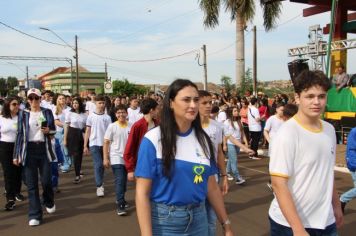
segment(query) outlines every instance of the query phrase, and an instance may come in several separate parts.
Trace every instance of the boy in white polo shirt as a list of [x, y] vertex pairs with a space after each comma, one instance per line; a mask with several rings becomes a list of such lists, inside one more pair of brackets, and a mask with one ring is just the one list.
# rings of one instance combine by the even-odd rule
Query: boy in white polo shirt
[[127, 173], [123, 156], [129, 133], [131, 128], [127, 120], [127, 109], [125, 105], [119, 104], [114, 110], [117, 121], [109, 125], [105, 133], [103, 150], [104, 152], [104, 167], [109, 168], [110, 164], [115, 178], [115, 185], [117, 208], [117, 213], [119, 216], [128, 214], [125, 208], [126, 204], [125, 197], [127, 178]]
[[281, 126], [274, 138], [269, 166], [275, 198], [272, 202], [269, 211], [271, 226], [271, 236], [292, 235], [296, 236], [305, 235], [317, 235], [326, 236], [337, 235], [337, 227], [341, 226], [343, 219], [339, 198], [334, 186], [334, 171], [336, 140], [333, 126], [319, 119], [324, 110], [326, 103], [327, 91], [330, 87], [330, 83], [326, 76], [320, 71], [303, 71], [296, 79], [294, 84], [296, 101], [299, 106], [297, 114]]
[[103, 184], [104, 180], [103, 151], [104, 135], [107, 128], [111, 122], [111, 117], [105, 113], [105, 99], [103, 95], [98, 95], [95, 102], [96, 104], [96, 111], [90, 114], [89, 115], [86, 122], [86, 128], [84, 140], [84, 154], [89, 154], [88, 145], [89, 141], [89, 148], [93, 159], [95, 179], [97, 189], [95, 194], [99, 197], [104, 197], [104, 188]]

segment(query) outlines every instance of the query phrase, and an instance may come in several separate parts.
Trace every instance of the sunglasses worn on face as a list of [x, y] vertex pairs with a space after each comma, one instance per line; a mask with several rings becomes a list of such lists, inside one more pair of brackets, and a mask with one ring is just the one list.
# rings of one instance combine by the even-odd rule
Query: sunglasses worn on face
[[35, 100], [39, 100], [41, 98], [37, 96], [30, 96], [27, 98], [31, 101]]

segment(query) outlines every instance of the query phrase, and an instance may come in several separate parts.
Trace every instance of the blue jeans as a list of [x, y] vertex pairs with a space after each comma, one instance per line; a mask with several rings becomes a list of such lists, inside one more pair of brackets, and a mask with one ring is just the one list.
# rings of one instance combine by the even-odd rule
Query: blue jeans
[[[271, 234], [269, 235], [274, 236], [293, 236], [293, 232], [291, 228], [289, 227], [284, 226], [277, 223], [270, 218], [269, 217], [270, 222]], [[311, 236], [337, 236], [337, 228], [335, 223], [334, 223], [324, 228], [326, 229], [318, 229], [306, 228], [306, 230], [309, 234]]]
[[351, 171], [352, 180], [353, 178], [354, 188], [351, 189], [341, 195], [340, 199], [341, 201], [346, 203], [350, 201], [351, 200], [356, 197], [356, 171], [352, 172]]
[[[59, 145], [59, 148], [62, 154], [63, 158], [63, 160], [60, 160], [62, 159], [58, 157], [58, 162], [61, 163], [63, 162], [62, 170], [67, 171], [69, 170], [72, 164], [72, 161], [69, 155], [68, 156], [68, 151], [66, 147], [63, 144], [63, 140], [64, 134], [61, 132], [56, 132], [55, 137], [56, 141], [56, 146]], [[56, 154], [57, 152], [57, 147], [56, 149]], [[58, 145], [57, 143], [58, 141]]]
[[89, 148], [92, 155], [94, 167], [94, 171], [95, 177], [96, 187], [99, 187], [103, 185], [104, 172], [103, 159], [103, 147], [101, 146], [90, 146]]
[[39, 194], [38, 179], [38, 175], [40, 175], [40, 180], [42, 185], [43, 193], [42, 195], [43, 199], [43, 204], [47, 207], [53, 207], [54, 203], [54, 197], [51, 180], [51, 166], [47, 156], [44, 143], [36, 144], [28, 143], [26, 162], [24, 168], [24, 172], [28, 191], [29, 207], [29, 219], [33, 219], [42, 220], [42, 208], [40, 199]]
[[208, 235], [208, 228], [207, 215], [205, 207], [205, 202], [198, 204], [194, 204], [183, 206], [169, 206], [165, 204], [151, 202], [151, 209], [152, 231], [154, 236], [192, 236], [201, 235], [203, 236]]
[[58, 163], [56, 162], [52, 162], [50, 163], [51, 167], [51, 171], [52, 175], [51, 178], [52, 186], [53, 188], [58, 187], [59, 178], [58, 169]]
[[239, 154], [240, 150], [241, 149], [237, 146], [232, 144], [227, 144], [228, 150], [227, 154], [228, 158], [227, 166], [226, 167], [226, 171], [227, 173], [231, 173], [235, 179], [236, 180], [240, 178], [237, 165], [238, 165], [237, 160], [237, 155]]
[[117, 203], [119, 206], [125, 204], [125, 195], [127, 184], [127, 172], [125, 166], [122, 164], [116, 164], [111, 166], [115, 179], [115, 185], [116, 199]]

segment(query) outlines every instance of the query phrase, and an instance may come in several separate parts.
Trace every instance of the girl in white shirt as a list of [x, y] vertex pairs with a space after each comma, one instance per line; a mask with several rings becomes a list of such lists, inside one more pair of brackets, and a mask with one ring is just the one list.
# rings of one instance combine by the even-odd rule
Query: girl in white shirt
[[3, 170], [5, 186], [6, 194], [6, 199], [5, 210], [10, 211], [14, 209], [16, 200], [23, 201], [24, 199], [23, 195], [20, 193], [21, 189], [21, 180], [22, 170], [21, 166], [17, 166], [13, 165], [12, 161], [13, 159], [14, 145], [16, 138], [18, 117], [19, 105], [19, 100], [15, 97], [10, 97], [5, 100], [1, 116], [0, 117], [0, 159]]
[[72, 109], [66, 114], [65, 121], [66, 124], [64, 132], [64, 139], [63, 144], [67, 147], [69, 155], [73, 158], [75, 173], [75, 178], [73, 183], [77, 184], [80, 183], [81, 175], [81, 168], [84, 145], [83, 133], [86, 123], [87, 116], [85, 112], [84, 106], [80, 97], [75, 97], [72, 102]]

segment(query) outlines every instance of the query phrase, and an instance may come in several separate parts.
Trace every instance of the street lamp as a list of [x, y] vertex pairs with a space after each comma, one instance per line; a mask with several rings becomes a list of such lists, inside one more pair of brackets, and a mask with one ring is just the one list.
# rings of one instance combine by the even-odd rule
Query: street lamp
[[[76, 92], [79, 93], [79, 71], [78, 54], [78, 42], [77, 44], [78, 38], [76, 34], [75, 37], [75, 47], [74, 47], [69, 44], [62, 38], [52, 30], [48, 28], [43, 27], [39, 27], [40, 29], [48, 31], [55, 35], [58, 38], [63, 42], [69, 47], [73, 50], [74, 50], [75, 54], [74, 58], [76, 59]], [[72, 73], [73, 69], [71, 64], [71, 83], [72, 95], [73, 93], [73, 82]]]

